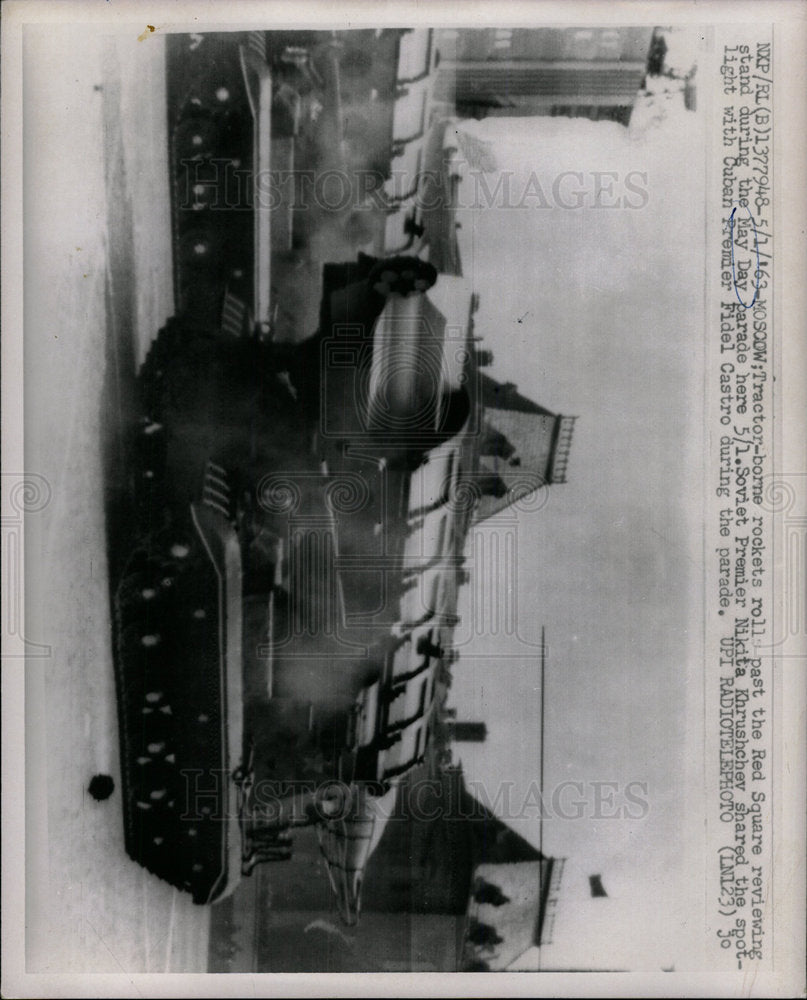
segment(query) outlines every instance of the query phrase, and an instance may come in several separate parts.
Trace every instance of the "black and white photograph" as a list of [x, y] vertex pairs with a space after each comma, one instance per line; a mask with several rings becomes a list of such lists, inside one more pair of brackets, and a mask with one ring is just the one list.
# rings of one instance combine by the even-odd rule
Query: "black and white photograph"
[[14, 722], [14, 760], [4, 766], [4, 959], [7, 996], [309, 994], [373, 990], [584, 995], [608, 988], [632, 995], [798, 996], [803, 977], [803, 733], [784, 738], [803, 705], [805, 474], [782, 412], [804, 342], [784, 343], [794, 233], [804, 218], [803, 175], [783, 179], [789, 65], [804, 79], [805, 5], [704, 5], [697, 11], [658, 3], [502, 6], [413, 6], [121, 5], [110, 3], [12, 3], [4, 32], [4, 226], [4, 339], [4, 724]]

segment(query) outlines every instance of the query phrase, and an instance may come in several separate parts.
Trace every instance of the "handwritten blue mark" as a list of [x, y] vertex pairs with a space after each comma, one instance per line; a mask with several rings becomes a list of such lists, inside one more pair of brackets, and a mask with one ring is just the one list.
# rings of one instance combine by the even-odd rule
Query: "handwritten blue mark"
[[734, 221], [737, 210], [735, 205], [728, 220], [731, 243], [732, 282], [738, 301], [744, 309], [750, 309], [755, 303], [758, 296], [761, 273], [760, 268], [760, 257], [757, 231], [755, 221], [749, 209], [745, 206], [754, 234], [754, 247], [756, 258], [756, 266], [754, 274], [756, 283], [752, 300], [748, 303], [744, 302], [738, 289], [735, 265], [734, 238]]

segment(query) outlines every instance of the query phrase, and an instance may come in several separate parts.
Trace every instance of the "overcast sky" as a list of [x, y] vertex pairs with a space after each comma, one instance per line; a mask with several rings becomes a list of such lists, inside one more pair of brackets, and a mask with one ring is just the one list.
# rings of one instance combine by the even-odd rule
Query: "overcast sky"
[[[498, 572], [486, 576], [486, 593], [517, 604], [518, 636], [488, 629], [462, 650], [450, 696], [460, 717], [487, 720], [487, 743], [457, 747], [470, 781], [481, 781], [494, 799], [502, 781], [513, 782], [512, 803], [520, 803], [540, 776], [540, 675], [537, 647], [543, 625], [547, 633], [545, 795], [565, 781], [583, 782], [586, 819], [547, 819], [543, 832], [545, 852], [568, 858], [553, 946], [543, 949], [543, 966], [627, 967], [668, 965], [680, 958], [680, 883], [686, 666], [700, 655], [699, 507], [703, 329], [703, 181], [701, 159], [694, 155], [685, 175], [676, 152], [684, 141], [698, 151], [699, 116], [682, 111], [647, 129], [561, 118], [497, 119], [462, 123], [465, 130], [492, 143], [499, 172], [510, 172], [510, 208], [486, 208], [486, 191], [495, 191], [497, 176], [465, 174], [461, 191], [462, 213], [461, 246], [464, 270], [481, 299], [476, 328], [495, 355], [494, 377], [515, 381], [522, 392], [556, 412], [578, 416], [566, 485], [552, 487], [541, 510], [488, 521], [476, 545], [514, 538], [517, 571], [500, 559]], [[602, 814], [626, 804], [622, 792], [630, 782], [646, 783], [648, 810], [644, 820], [590, 819], [596, 803], [592, 781], [619, 783], [613, 805], [603, 802]], [[601, 201], [629, 200], [640, 207], [594, 208], [595, 171], [617, 174]], [[541, 841], [537, 809], [530, 805], [509, 822], [536, 845]], [[609, 899], [589, 899], [588, 875], [601, 873]], [[481, 613], [466, 589], [465, 630]], [[556, 196], [571, 205], [581, 190], [584, 208], [563, 209]], [[576, 789], [567, 789], [562, 801], [572, 813]], [[624, 188], [630, 171], [642, 194]], [[567, 177], [553, 193], [557, 178], [567, 170], [584, 177]]]

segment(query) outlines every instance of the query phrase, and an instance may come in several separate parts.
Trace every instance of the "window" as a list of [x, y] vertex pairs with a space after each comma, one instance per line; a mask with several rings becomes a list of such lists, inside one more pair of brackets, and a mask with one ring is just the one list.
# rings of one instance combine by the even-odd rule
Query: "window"
[[441, 580], [441, 574], [438, 572], [433, 574], [428, 607], [430, 613], [430, 617], [437, 612], [440, 586]]
[[448, 518], [445, 513], [441, 518], [439, 526], [435, 551], [432, 555], [438, 555], [442, 553], [445, 540], [445, 536]]

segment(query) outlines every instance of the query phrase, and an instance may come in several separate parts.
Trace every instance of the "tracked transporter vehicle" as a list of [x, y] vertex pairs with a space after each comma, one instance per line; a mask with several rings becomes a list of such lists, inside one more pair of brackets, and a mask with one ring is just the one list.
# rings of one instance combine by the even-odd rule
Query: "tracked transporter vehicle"
[[[315, 824], [339, 914], [350, 925], [359, 918], [363, 874], [393, 810], [399, 785], [427, 757], [437, 695], [452, 659], [458, 588], [468, 578], [463, 551], [470, 523], [564, 478], [573, 421], [550, 413], [479, 371], [492, 360], [472, 333], [477, 301], [463, 282], [454, 232], [451, 183], [442, 188], [451, 137], [445, 121], [429, 121], [436, 58], [430, 31], [391, 31], [242, 33], [168, 36], [167, 82], [176, 316], [158, 333], [140, 369], [128, 461], [130, 511], [115, 539], [114, 650], [120, 721], [125, 843], [131, 857], [202, 904], [225, 898], [258, 864], [291, 859], [295, 827]], [[347, 177], [350, 197], [331, 197], [319, 181]]]
[[[424, 552], [428, 529], [409, 534], [412, 482], [422, 464], [460, 431], [471, 409], [465, 388], [433, 385], [412, 367], [412, 357], [437, 353], [438, 343], [427, 323], [418, 332], [426, 343], [384, 345], [390, 316], [421, 309], [433, 274], [420, 261], [398, 258], [327, 271], [323, 329], [338, 330], [333, 304], [351, 315], [348, 335], [315, 338], [329, 364], [321, 369], [311, 345], [281, 352], [255, 339], [233, 340], [174, 321], [161, 331], [140, 373], [141, 413], [135, 441], [134, 487], [137, 504], [134, 546], [116, 593], [116, 650], [121, 682], [127, 836], [129, 851], [154, 872], [192, 891], [197, 902], [213, 900], [258, 859], [285, 856], [287, 841], [268, 836], [273, 825], [252, 815], [256, 807], [284, 804], [275, 819], [278, 833], [324, 807], [310, 796], [286, 802], [279, 790], [311, 779], [368, 782], [379, 795], [423, 757], [436, 658], [442, 656], [440, 629], [452, 625], [436, 608], [461, 556], [460, 535]], [[451, 487], [449, 459], [437, 487], [415, 511], [423, 523]], [[426, 580], [433, 592], [432, 604], [423, 602]]]
[[[287, 201], [265, 203], [216, 205], [221, 150], [253, 179], [275, 166], [278, 143], [300, 169], [329, 162], [315, 140], [322, 131], [340, 159], [346, 155], [340, 75], [365, 63], [333, 35], [289, 39], [254, 34], [225, 36], [174, 36], [169, 43], [168, 90], [174, 206], [176, 316], [158, 333], [139, 372], [130, 466], [133, 511], [126, 529], [129, 553], [114, 585], [114, 650], [119, 701], [126, 847], [133, 859], [204, 904], [225, 897], [259, 862], [289, 859], [295, 825], [316, 823], [340, 913], [349, 924], [358, 918], [362, 872], [393, 806], [397, 783], [425, 756], [437, 669], [455, 623], [457, 568], [472, 506], [459, 495], [463, 468], [472, 471], [473, 349], [454, 340], [447, 349], [444, 319], [428, 298], [438, 272], [414, 253], [383, 253], [384, 216], [375, 231], [347, 216], [337, 222], [353, 258], [324, 261], [316, 218], [292, 218]], [[288, 254], [320, 278], [317, 329], [298, 343], [277, 335], [284, 295], [274, 266]], [[403, 32], [380, 40], [399, 52]], [[389, 118], [402, 87], [393, 76]], [[429, 35], [422, 80], [433, 67]]]

